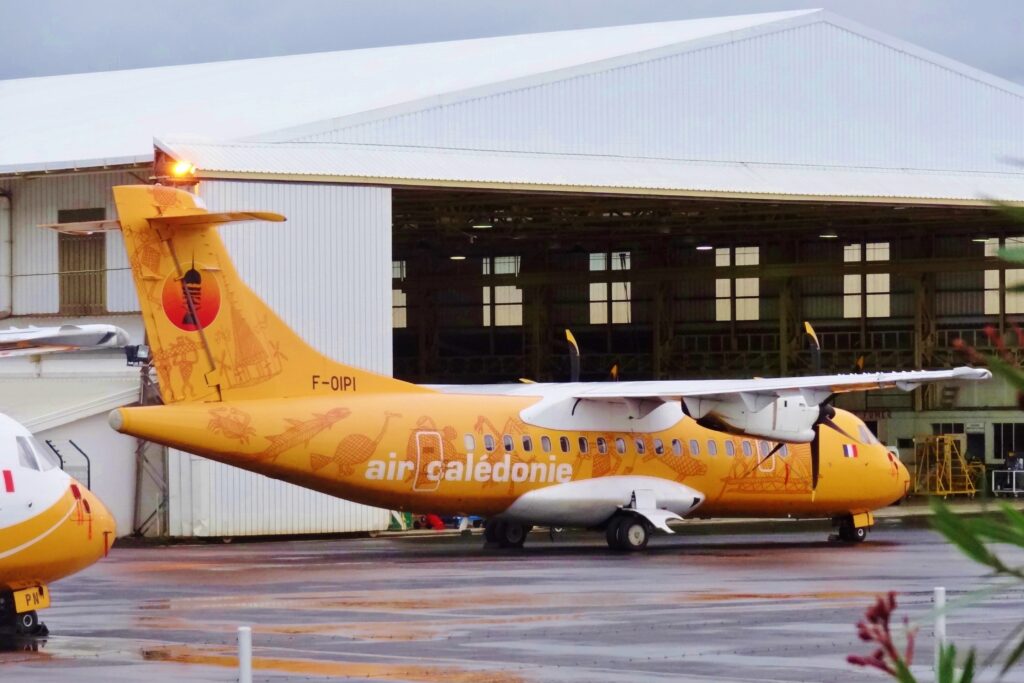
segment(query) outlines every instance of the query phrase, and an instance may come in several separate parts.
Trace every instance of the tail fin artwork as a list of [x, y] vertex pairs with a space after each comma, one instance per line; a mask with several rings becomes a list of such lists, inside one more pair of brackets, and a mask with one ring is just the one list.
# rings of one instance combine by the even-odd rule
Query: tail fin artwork
[[114, 187], [115, 202], [164, 403], [238, 400], [354, 392], [365, 393], [429, 391], [415, 385], [337, 363], [319, 353], [294, 333], [239, 277], [215, 228], [222, 223], [256, 220], [282, 222], [285, 217], [270, 213], [208, 213], [197, 196], [171, 187], [139, 185]]

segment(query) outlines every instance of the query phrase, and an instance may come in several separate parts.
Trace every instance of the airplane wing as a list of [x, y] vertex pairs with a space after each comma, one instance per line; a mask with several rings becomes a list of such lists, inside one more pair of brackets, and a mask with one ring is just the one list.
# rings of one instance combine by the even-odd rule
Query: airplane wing
[[82, 325], [66, 325], [50, 327], [40, 327], [12, 328], [0, 331], [0, 358], [30, 355], [38, 355], [66, 351], [102, 348], [115, 348], [125, 346], [129, 341], [128, 332], [116, 326], [105, 324], [84, 324]]
[[947, 370], [843, 374], [802, 377], [680, 381], [649, 381], [583, 384], [572, 396], [577, 399], [624, 401], [628, 399], [655, 399], [671, 401], [689, 398], [726, 399], [739, 396], [753, 403], [769, 402], [783, 396], [801, 395], [810, 403], [820, 403], [833, 394], [891, 388], [910, 391], [925, 383], [964, 380], [974, 381], [991, 379], [991, 371], [979, 368], [960, 367]]

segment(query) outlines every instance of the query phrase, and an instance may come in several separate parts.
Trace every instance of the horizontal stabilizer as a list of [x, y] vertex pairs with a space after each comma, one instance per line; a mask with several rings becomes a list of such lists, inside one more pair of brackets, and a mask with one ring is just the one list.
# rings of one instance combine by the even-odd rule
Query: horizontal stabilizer
[[204, 211], [179, 215], [152, 217], [148, 219], [151, 224], [182, 228], [252, 221], [285, 222], [286, 218], [281, 214], [270, 212], [233, 212], [211, 213]]

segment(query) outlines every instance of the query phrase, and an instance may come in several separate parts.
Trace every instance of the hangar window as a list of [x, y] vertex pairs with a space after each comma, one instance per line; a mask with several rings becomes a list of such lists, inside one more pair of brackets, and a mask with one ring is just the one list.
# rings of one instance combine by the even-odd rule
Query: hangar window
[[[615, 281], [613, 282], [592, 282], [589, 287], [590, 324], [629, 323], [631, 319], [631, 283], [627, 281]], [[629, 251], [614, 251], [610, 252], [591, 253], [589, 267], [591, 271], [626, 271], [631, 269], [631, 256]]]
[[[1007, 269], [1002, 271], [998, 270], [985, 270], [984, 275], [984, 315], [995, 315], [1001, 313], [1001, 293], [1005, 301], [1006, 314], [1024, 313], [1024, 291], [1012, 291], [1024, 285], [1024, 269]], [[984, 245], [984, 253], [986, 257], [997, 257], [1001, 246], [1010, 249], [1024, 249], [1024, 237], [1009, 237], [1002, 241], [997, 238], [987, 239]]]
[[[890, 273], [855, 273], [844, 275], [844, 318], [881, 318], [890, 316]], [[888, 241], [862, 244], [844, 245], [844, 263], [852, 263], [890, 261], [890, 247]]]
[[[97, 232], [90, 235], [80, 235], [58, 234], [59, 310], [62, 315], [92, 315], [106, 313], [106, 241], [104, 232]], [[58, 210], [57, 223], [67, 223], [106, 220], [105, 208]]]
[[541, 437], [541, 444], [542, 450], [546, 453], [552, 453], [552, 445], [550, 437], [546, 435]]
[[392, 296], [392, 313], [393, 329], [407, 328], [407, 302], [405, 289], [401, 287], [401, 283], [404, 282], [406, 274], [406, 262], [403, 260], [392, 260], [392, 277], [393, 281]]
[[[719, 278], [715, 279], [716, 297], [716, 321], [731, 321], [758, 320], [760, 312], [759, 305], [759, 278]], [[755, 246], [729, 248], [719, 248], [715, 250], [715, 267], [748, 266], [759, 266], [759, 247]]]
[[[483, 304], [483, 326], [522, 326], [522, 289], [513, 285], [489, 285], [482, 288]], [[498, 257], [484, 257], [482, 265], [483, 275], [490, 276], [512, 275], [518, 277], [520, 265], [520, 256], [500, 256]]]

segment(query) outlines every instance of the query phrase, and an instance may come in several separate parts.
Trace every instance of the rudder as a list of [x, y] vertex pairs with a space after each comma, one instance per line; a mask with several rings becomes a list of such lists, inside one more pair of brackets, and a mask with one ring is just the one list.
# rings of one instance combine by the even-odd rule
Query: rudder
[[164, 402], [237, 400], [308, 395], [429, 390], [385, 376], [337, 363], [312, 348], [282, 321], [239, 277], [215, 227], [222, 223], [251, 220], [284, 220], [274, 213], [208, 213], [199, 198], [187, 192], [164, 186], [132, 185], [113, 188], [120, 225]]

